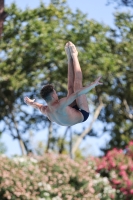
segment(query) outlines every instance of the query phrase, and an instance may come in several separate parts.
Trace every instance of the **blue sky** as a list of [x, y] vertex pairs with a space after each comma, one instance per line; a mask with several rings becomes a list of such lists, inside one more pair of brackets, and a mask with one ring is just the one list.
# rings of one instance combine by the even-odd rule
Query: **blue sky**
[[[68, 4], [73, 11], [74, 11], [78, 8], [79, 9], [84, 13], [88, 13], [88, 19], [93, 19], [99, 22], [113, 27], [114, 25], [114, 21], [113, 12], [114, 14], [118, 10], [114, 8], [115, 6], [116, 5], [112, 5], [106, 6], [107, 0], [67, 0]], [[107, 136], [103, 136], [103, 137], [99, 139], [93, 138], [87, 138], [85, 147], [88, 148], [88, 152], [93, 155], [99, 155], [99, 152], [98, 147], [104, 145], [107, 140], [108, 142], [109, 137]], [[18, 142], [19, 141], [13, 141], [11, 137], [7, 134], [2, 135], [2, 141], [6, 144], [7, 148], [7, 152], [6, 155], [10, 156], [14, 154], [21, 154], [20, 149]], [[40, 1], [38, 0], [14, 0], [16, 1], [10, 0], [5, 0], [5, 4], [8, 5], [15, 1], [19, 8], [25, 9], [28, 5], [29, 8], [34, 8], [38, 6]], [[41, 140], [45, 142], [47, 139], [47, 133], [44, 134], [44, 131], [40, 131], [34, 138], [34, 142], [36, 145], [36, 141], [41, 141]], [[81, 125], [75, 125], [74, 127], [73, 125], [73, 130], [78, 130], [82, 129]], [[100, 132], [101, 125], [97, 122], [93, 125], [97, 127], [98, 127]], [[83, 124], [85, 126], [89, 124], [91, 120], [91, 116], [87, 121], [87, 122]], [[43, 0], [43, 2], [47, 5], [51, 1], [47, 0]], [[129, 9], [125, 8], [122, 8], [118, 11], [126, 11]]]
[[[72, 0], [67, 0], [68, 4], [73, 11], [77, 9], [77, 8], [81, 10], [83, 12], [88, 14], [88, 18], [91, 19], [95, 19], [95, 20], [108, 25], [113, 26], [113, 21], [114, 23], [113, 17], [113, 13], [117, 11], [118, 9], [115, 9], [115, 4], [111, 4], [108, 6], [106, 6], [108, 0]], [[5, 0], [5, 4], [8, 5], [9, 5], [13, 2], [17, 2], [16, 3], [20, 8], [25, 9], [27, 6], [31, 8], [34, 8], [38, 6], [40, 1], [38, 0], [13, 0]], [[42, 0], [47, 6], [51, 0]], [[119, 8], [119, 12], [120, 11], [126, 11], [129, 9], [125, 8]]]

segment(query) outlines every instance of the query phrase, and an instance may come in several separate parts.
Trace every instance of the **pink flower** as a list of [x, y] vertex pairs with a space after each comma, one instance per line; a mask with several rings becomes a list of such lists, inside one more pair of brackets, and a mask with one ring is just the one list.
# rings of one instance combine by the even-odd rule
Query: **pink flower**
[[111, 181], [115, 184], [120, 184], [122, 182], [119, 180], [114, 179]]
[[93, 194], [95, 191], [92, 187], [89, 187], [89, 191]]
[[110, 163], [111, 167], [115, 167], [116, 165], [114, 161], [111, 161]]
[[126, 170], [127, 168], [127, 166], [126, 165], [122, 165], [118, 168], [121, 170]]
[[122, 171], [119, 172], [119, 175], [123, 176], [123, 177], [128, 175], [126, 173], [123, 169]]
[[133, 171], [133, 164], [131, 167], [130, 165], [130, 170]]
[[129, 147], [131, 145], [133, 145], [133, 141], [130, 141], [129, 143]]
[[106, 167], [102, 164], [98, 166], [98, 170], [100, 170]]
[[120, 191], [124, 192], [125, 190], [125, 188], [120, 188]]
[[126, 191], [122, 192], [126, 195], [129, 193]]
[[111, 194], [110, 197], [112, 199], [116, 198], [115, 197], [114, 194]]
[[133, 194], [133, 189], [131, 189], [130, 192], [130, 194]]
[[128, 187], [131, 187], [132, 186], [132, 182], [130, 180], [126, 180], [128, 181], [126, 182]]

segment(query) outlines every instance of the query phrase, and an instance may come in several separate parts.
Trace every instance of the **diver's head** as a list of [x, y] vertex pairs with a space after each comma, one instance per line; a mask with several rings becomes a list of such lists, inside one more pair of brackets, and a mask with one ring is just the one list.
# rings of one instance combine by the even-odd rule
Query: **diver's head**
[[48, 103], [49, 103], [54, 100], [58, 100], [58, 96], [55, 90], [54, 91], [54, 87], [50, 84], [44, 86], [43, 87], [40, 92], [41, 97]]

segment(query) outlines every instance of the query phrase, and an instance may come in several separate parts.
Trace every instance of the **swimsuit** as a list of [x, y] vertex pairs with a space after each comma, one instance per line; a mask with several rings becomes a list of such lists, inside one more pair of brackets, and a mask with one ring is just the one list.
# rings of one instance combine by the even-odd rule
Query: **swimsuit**
[[88, 119], [89, 115], [89, 113], [84, 110], [80, 109], [76, 104], [75, 106], [71, 107], [81, 112], [84, 118], [84, 120], [82, 122], [86, 121]]

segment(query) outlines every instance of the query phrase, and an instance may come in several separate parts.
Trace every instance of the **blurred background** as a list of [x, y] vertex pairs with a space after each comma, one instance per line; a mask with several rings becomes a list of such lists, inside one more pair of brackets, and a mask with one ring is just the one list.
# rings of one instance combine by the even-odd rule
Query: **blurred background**
[[[133, 136], [133, 112], [132, 108], [133, 104], [133, 94], [132, 39], [132, 2], [123, 3], [123, 1], [108, 1], [104, 0], [98, 1], [91, 1], [87, 0], [77, 1], [47, 1], [26, 0], [20, 1], [5, 0], [5, 7], [8, 15], [4, 23], [4, 30], [1, 45], [0, 62], [0, 88], [1, 92], [0, 113], [1, 151], [10, 156], [15, 154], [20, 155], [31, 152], [35, 154], [42, 154], [49, 151], [84, 157], [90, 155], [98, 156], [103, 155], [106, 151], [115, 147], [122, 148], [126, 146]], [[25, 105], [23, 98], [27, 96], [34, 98], [39, 102], [45, 104], [39, 95], [40, 89], [44, 84], [53, 83], [60, 97], [66, 96], [67, 92], [67, 61], [64, 49], [65, 43], [70, 40], [75, 44], [79, 51], [79, 59], [83, 74], [83, 86], [91, 82], [101, 74], [104, 86], [99, 86], [88, 94], [88, 103], [91, 111], [89, 119], [85, 122], [71, 127], [62, 127], [51, 122], [37, 111]]]
[[[0, 200], [74, 200], [133, 200], [133, 52], [133, 2], [130, 0], [103, 0], [99, 1], [81, 0], [60, 0], [43, 1], [34, 0], [24, 1], [0, 0], [0, 32], [3, 29], [0, 40]], [[72, 41], [76, 46], [79, 52], [78, 56], [83, 74], [83, 86], [93, 82], [98, 76], [102, 76], [103, 86], [98, 86], [87, 94], [90, 115], [87, 121], [70, 127], [63, 127], [51, 122], [37, 110], [33, 109], [24, 103], [24, 97], [27, 96], [45, 105], [45, 103], [40, 96], [40, 90], [44, 84], [52, 83], [61, 98], [67, 95], [67, 60], [64, 48], [67, 41]], [[3, 8], [7, 14], [6, 19]]]

